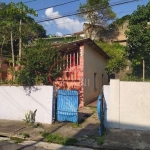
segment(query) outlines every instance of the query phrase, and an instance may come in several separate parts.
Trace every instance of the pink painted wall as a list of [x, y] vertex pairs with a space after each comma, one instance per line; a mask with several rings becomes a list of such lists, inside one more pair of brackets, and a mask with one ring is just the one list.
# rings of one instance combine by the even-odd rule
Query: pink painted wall
[[[77, 90], [79, 93], [79, 106], [81, 109], [84, 105], [84, 95], [83, 80], [84, 76], [83, 78], [84, 66], [84, 56], [83, 58], [84, 46], [82, 45], [80, 45], [80, 54], [82, 53], [79, 58], [80, 64], [78, 65], [72, 66], [74, 65], [67, 67], [70, 68], [65, 70], [64, 72], [63, 70], [63, 74], [62, 77], [57, 78], [54, 82], [54, 84], [56, 88], [56, 90], [61, 89], [73, 90]], [[66, 70], [70, 70], [67, 72]]]

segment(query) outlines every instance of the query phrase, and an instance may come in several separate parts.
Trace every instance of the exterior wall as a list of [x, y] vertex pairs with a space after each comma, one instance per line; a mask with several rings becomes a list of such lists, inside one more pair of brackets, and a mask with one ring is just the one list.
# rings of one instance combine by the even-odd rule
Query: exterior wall
[[[104, 90], [105, 104], [106, 102], [105, 109], [105, 126], [109, 128], [117, 128], [126, 129], [145, 130], [150, 130], [150, 112], [149, 114], [150, 106], [150, 100], [149, 102], [150, 97], [150, 93], [149, 91], [150, 87], [150, 83], [148, 82], [125, 82], [117, 80], [110, 80], [110, 92], [108, 92], [108, 87], [104, 86]], [[110, 93], [110, 96], [106, 96], [109, 95], [106, 93]]]
[[[83, 76], [84, 86], [84, 101], [85, 105], [95, 100], [96, 100], [102, 89], [102, 85], [107, 84], [108, 84], [108, 79], [107, 75], [105, 71], [106, 63], [106, 61], [101, 55], [86, 44], [84, 44], [84, 72]], [[96, 75], [95, 88], [94, 86], [94, 73], [96, 73]]]
[[25, 119], [25, 113], [29, 110], [33, 111], [37, 109], [36, 116], [35, 115], [36, 122], [46, 123], [51, 124], [52, 122], [52, 112], [53, 110], [52, 105], [54, 97], [54, 93], [53, 86], [38, 86], [30, 87], [17, 86], [19, 87], [11, 86], [0, 86], [0, 119], [15, 120], [21, 120]]
[[[62, 76], [58, 78], [54, 81], [54, 84], [57, 90], [59, 89], [76, 90], [79, 92], [79, 106], [80, 108], [84, 106], [84, 102], [83, 95], [84, 94], [83, 89], [83, 72], [84, 60], [83, 62], [84, 56], [83, 58], [84, 54], [83, 55], [84, 51], [83, 52], [84, 46], [82, 45], [80, 45], [79, 50], [80, 54], [79, 55], [79, 60], [80, 64], [75, 66], [71, 64], [69, 66], [68, 64], [68, 69], [66, 68], [67, 69], [63, 71]], [[65, 71], [68, 70], [68, 71], [69, 72]], [[67, 72], [68, 74], [68, 75], [67, 77]]]
[[129, 22], [127, 21], [117, 29], [120, 31], [118, 31], [119, 35], [114, 39], [113, 40], [113, 41], [118, 43], [124, 46], [126, 46], [127, 38], [125, 34], [125, 31], [129, 29], [128, 28]]
[[0, 74], [0, 79], [5, 80], [7, 79], [7, 72], [8, 64], [6, 63], [2, 63], [1, 66], [0, 71], [1, 69], [0, 73], [1, 75]]

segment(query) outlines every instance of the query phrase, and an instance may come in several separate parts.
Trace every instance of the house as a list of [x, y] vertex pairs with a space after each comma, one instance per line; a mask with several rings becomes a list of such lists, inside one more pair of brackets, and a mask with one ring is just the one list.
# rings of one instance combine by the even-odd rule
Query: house
[[100, 25], [95, 25], [91, 26], [90, 24], [86, 23], [84, 23], [84, 28], [85, 38], [89, 38], [89, 37], [93, 40], [101, 40], [106, 41], [110, 43], [118, 43], [124, 46], [126, 46], [127, 38], [125, 34], [125, 31], [129, 30], [128, 29], [129, 22], [127, 17], [127, 19], [121, 24], [119, 24], [116, 26], [111, 27], [107, 29], [106, 27], [106, 29], [104, 28]]
[[0, 80], [6, 80], [8, 75], [7, 71], [9, 64], [7, 59], [3, 57], [0, 57]]
[[97, 98], [101, 91], [104, 84], [108, 84], [108, 78], [107, 74], [105, 70], [106, 64], [106, 62], [109, 58], [109, 56], [93, 41], [89, 38], [88, 39], [84, 39], [65, 44], [61, 47], [61, 51], [66, 52], [67, 52], [66, 60], [63, 59], [63, 58], [58, 61], [60, 62], [56, 64], [58, 68], [62, 66], [62, 65], [58, 64], [62, 61], [66, 61], [66, 65], [61, 77], [59, 77], [55, 80], [53, 84], [55, 85], [56, 89], [78, 90], [79, 94], [79, 106], [80, 108], [97, 99]]
[[127, 19], [123, 24], [118, 27], [118, 34], [119, 32], [118, 36], [115, 37], [112, 41], [116, 43], [118, 43], [124, 46], [126, 46], [127, 40], [127, 36], [125, 35], [125, 31], [129, 30], [128, 29], [129, 22]]

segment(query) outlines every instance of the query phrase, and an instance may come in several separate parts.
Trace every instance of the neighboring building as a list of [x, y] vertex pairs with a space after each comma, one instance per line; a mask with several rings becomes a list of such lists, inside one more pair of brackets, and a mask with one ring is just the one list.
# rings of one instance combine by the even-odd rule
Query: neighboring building
[[[67, 52], [67, 55], [65, 60], [66, 64], [61, 63], [60, 64], [61, 60], [57, 64], [58, 69], [62, 67], [62, 65], [66, 65], [61, 77], [57, 78], [54, 82], [54, 84], [56, 87], [56, 89], [78, 90], [79, 94], [79, 107], [82, 107], [95, 100], [96, 100], [101, 91], [104, 84], [108, 84], [108, 77], [105, 70], [106, 64], [106, 60], [110, 58], [109, 57], [95, 42], [88, 38], [89, 39], [84, 39], [66, 44], [61, 47], [61, 51], [63, 52]], [[62, 62], [64, 61], [62, 57]]]
[[96, 25], [92, 26], [87, 23], [84, 24], [84, 28], [85, 38], [91, 38], [93, 40], [100, 40], [105, 41], [111, 43], [116, 42], [124, 46], [126, 46], [127, 36], [126, 38], [125, 31], [128, 30], [128, 20], [124, 21], [121, 25], [114, 26], [107, 29], [105, 29], [101, 26], [100, 25]]
[[127, 38], [125, 34], [125, 31], [128, 30], [128, 26], [129, 24], [128, 20], [126, 21], [121, 25], [118, 27], [118, 31], [119, 35], [114, 39], [113, 38], [113, 42], [119, 43], [120, 44], [124, 46], [126, 46]]
[[8, 72], [7, 71], [9, 64], [6, 58], [2, 57], [0, 57], [0, 80], [6, 80], [8, 76]]
[[85, 38], [85, 34], [84, 31], [79, 31], [81, 32], [76, 32], [71, 35], [78, 37]]

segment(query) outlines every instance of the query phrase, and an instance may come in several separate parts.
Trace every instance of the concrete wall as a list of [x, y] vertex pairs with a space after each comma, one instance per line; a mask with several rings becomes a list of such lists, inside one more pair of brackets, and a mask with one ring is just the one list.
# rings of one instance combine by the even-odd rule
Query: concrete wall
[[150, 83], [148, 82], [125, 82], [117, 80], [110, 80], [110, 84], [109, 88], [106, 86], [104, 86], [105, 107], [105, 126], [109, 128], [117, 128], [126, 129], [145, 130], [150, 130], [150, 94], [149, 90], [150, 88]]
[[[83, 73], [84, 79], [84, 99], [85, 105], [90, 102], [94, 100], [96, 100], [102, 89], [102, 83], [103, 85], [108, 83], [108, 78], [105, 70], [106, 64], [106, 60], [101, 55], [86, 44], [84, 44], [84, 75]], [[94, 88], [94, 73], [96, 73], [96, 88]]]
[[28, 110], [35, 111], [33, 110], [37, 109], [36, 115], [35, 120], [36, 118], [36, 122], [46, 123], [51, 124], [52, 122], [52, 105], [54, 97], [54, 93], [53, 86], [38, 86], [30, 87], [17, 86], [19, 87], [11, 86], [0, 86], [0, 119], [15, 120], [21, 120], [25, 119], [25, 114], [27, 111]]

